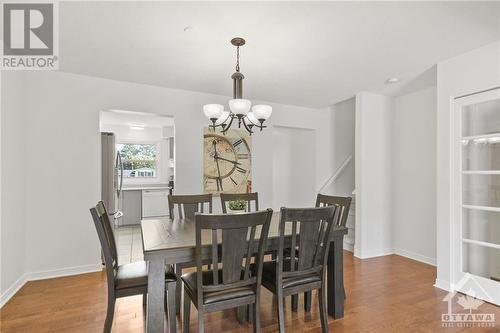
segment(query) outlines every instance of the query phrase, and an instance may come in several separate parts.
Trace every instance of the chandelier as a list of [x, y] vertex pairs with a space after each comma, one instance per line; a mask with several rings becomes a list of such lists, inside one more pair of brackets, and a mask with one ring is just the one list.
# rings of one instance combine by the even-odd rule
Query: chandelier
[[242, 86], [244, 75], [240, 73], [239, 58], [239, 48], [245, 44], [245, 39], [237, 37], [231, 40], [231, 44], [236, 46], [236, 72], [232, 74], [233, 86], [233, 99], [228, 101], [230, 111], [224, 110], [224, 106], [220, 104], [207, 104], [203, 106], [203, 111], [205, 115], [211, 122], [210, 128], [214, 130], [218, 127], [222, 128], [222, 133], [226, 133], [236, 120], [238, 124], [239, 129], [242, 125], [252, 135], [254, 126], [261, 130], [267, 127], [263, 124], [271, 115], [272, 111], [272, 107], [268, 105], [255, 105], [251, 108], [251, 101], [242, 98]]

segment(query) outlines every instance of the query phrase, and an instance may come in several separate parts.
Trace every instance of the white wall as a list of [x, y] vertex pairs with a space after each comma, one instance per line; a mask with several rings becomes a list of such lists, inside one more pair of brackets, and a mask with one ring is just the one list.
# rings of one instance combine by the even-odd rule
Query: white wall
[[13, 77], [12, 84], [6, 84], [2, 79], [1, 92], [2, 97], [1, 104], [1, 204], [1, 237], [0, 258], [1, 262], [0, 269], [0, 291], [2, 296], [0, 300], [0, 307], [24, 282], [24, 276], [26, 265], [26, 199], [26, 191], [27, 187], [26, 172], [27, 156], [26, 158], [27, 130], [26, 98], [23, 93], [23, 81]]
[[355, 185], [355, 107], [356, 99], [354, 97], [338, 103], [330, 108], [332, 115], [332, 141], [333, 145], [332, 149], [333, 165], [334, 167], [330, 175], [343, 163], [346, 158], [352, 155], [352, 159], [336, 180], [324, 189], [323, 193], [328, 194], [351, 195]]
[[451, 125], [452, 99], [455, 97], [491, 88], [500, 86], [500, 42], [496, 42], [442, 62], [438, 64], [437, 105], [437, 216], [437, 271], [436, 286], [447, 290], [451, 290], [452, 276], [452, 254], [458, 253], [458, 249], [453, 247], [451, 240], [453, 214], [453, 210], [451, 198], [453, 194], [450, 186], [452, 178], [451, 161]]
[[392, 171], [391, 152], [392, 128], [391, 124], [393, 108], [392, 98], [383, 95], [366, 92], [356, 94], [356, 110], [355, 114], [356, 128], [355, 158], [356, 162], [355, 180], [356, 186], [356, 206], [355, 239], [354, 252], [357, 257], [366, 258], [394, 253], [391, 202]]
[[[27, 142], [27, 160], [24, 178], [7, 177], [4, 169], [2, 175], [3, 181], [16, 181], [9, 187], [24, 186], [23, 190], [18, 192], [14, 205], [24, 204], [25, 217], [11, 211], [9, 217], [26, 223], [26, 229], [19, 229], [19, 234], [26, 237], [26, 270], [31, 276], [39, 277], [97, 269], [99, 261], [99, 244], [87, 209], [100, 199], [100, 153], [99, 110], [115, 109], [141, 111], [174, 116], [176, 125], [176, 193], [198, 193], [202, 191], [202, 143], [203, 127], [208, 124], [201, 111], [202, 105], [208, 103], [226, 104], [229, 97], [128, 83], [58, 72], [4, 72], [2, 78], [2, 106], [13, 119], [2, 126], [20, 127], [16, 112], [26, 101], [27, 105], [26, 122], [22, 122]], [[272, 133], [273, 124], [315, 130], [316, 174], [315, 188], [331, 171], [330, 113], [319, 110], [270, 103], [273, 107], [273, 115], [266, 130], [253, 136], [254, 157], [253, 162], [253, 183], [255, 190], [259, 191], [262, 208], [272, 206], [272, 164], [273, 158]], [[13, 265], [22, 265], [23, 256], [14, 255], [18, 262], [3, 267], [10, 272], [17, 270]], [[10, 140], [7, 148], [17, 153]], [[15, 243], [15, 248], [22, 247], [24, 243]], [[11, 129], [10, 136], [20, 135]]]
[[273, 162], [273, 205], [274, 209], [278, 209], [282, 207], [313, 207], [315, 203], [316, 192], [315, 183], [315, 167], [316, 161], [315, 150], [310, 148], [315, 145], [315, 131], [313, 130], [274, 126], [273, 131], [273, 145], [274, 149]]
[[396, 253], [435, 265], [436, 261], [436, 195], [435, 191], [436, 183], [436, 87], [432, 86], [419, 91], [394, 98], [394, 108], [392, 124], [392, 197], [391, 202], [394, 231], [394, 245]]

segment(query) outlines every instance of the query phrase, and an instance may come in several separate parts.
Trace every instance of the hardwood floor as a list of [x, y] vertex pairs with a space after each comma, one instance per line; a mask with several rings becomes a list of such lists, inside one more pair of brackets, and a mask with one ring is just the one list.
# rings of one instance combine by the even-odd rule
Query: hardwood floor
[[[370, 333], [383, 332], [471, 332], [500, 332], [500, 308], [489, 304], [482, 304], [476, 312], [494, 313], [496, 317], [495, 327], [473, 328], [441, 328], [441, 314], [447, 312], [447, 304], [441, 300], [446, 296], [446, 292], [433, 287], [436, 268], [395, 255], [363, 260], [355, 259], [350, 252], [345, 252], [345, 276], [347, 297], [345, 317], [340, 320], [329, 319], [329, 328], [331, 333], [356, 332]], [[1, 333], [22, 332], [101, 332], [105, 316], [106, 304], [106, 284], [104, 272], [46, 280], [29, 282], [1, 309], [0, 320], [0, 329]], [[113, 332], [123, 333], [144, 332], [144, 315], [141, 296], [136, 296], [117, 300]], [[286, 318], [286, 332], [321, 332], [316, 294], [313, 294], [312, 312], [304, 313], [301, 296], [298, 313], [292, 313], [287, 299]], [[233, 310], [206, 315], [206, 332], [251, 332], [251, 325], [238, 325]], [[275, 303], [271, 294], [263, 288], [262, 295], [262, 309], [261, 313], [263, 332], [277, 332], [277, 319]], [[191, 309], [191, 332], [196, 331], [196, 309]], [[470, 313], [465, 311], [455, 302], [453, 306], [453, 312]], [[180, 318], [177, 318], [179, 333], [181, 328]]]

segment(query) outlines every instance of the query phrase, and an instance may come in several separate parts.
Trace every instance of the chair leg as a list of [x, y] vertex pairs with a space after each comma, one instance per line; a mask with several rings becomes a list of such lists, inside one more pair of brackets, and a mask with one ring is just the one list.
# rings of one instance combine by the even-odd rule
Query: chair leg
[[143, 293], [143, 307], [146, 307], [147, 303], [147, 293]]
[[278, 291], [277, 297], [278, 307], [278, 318], [279, 332], [281, 333], [285, 333], [285, 326], [284, 307], [284, 300], [282, 292]]
[[306, 312], [310, 312], [311, 311], [311, 307], [312, 291], [309, 291], [304, 293], [304, 309]]
[[328, 333], [329, 331], [327, 319], [327, 316], [325, 304], [325, 298], [324, 285], [323, 287], [319, 289], [318, 297], [319, 299], [319, 305], [322, 333]]
[[166, 305], [169, 327], [169, 332], [172, 333], [176, 333], [177, 329], [176, 328], [176, 300], [173, 296], [176, 291], [176, 283], [172, 282], [171, 282], [167, 284], [167, 307]]
[[112, 296], [108, 296], [108, 300], [106, 317], [103, 332], [106, 333], [110, 333], [112, 328], [114, 313], [115, 307], [115, 303], [116, 299]]
[[256, 333], [260, 333], [261, 329], [260, 324], [260, 299], [257, 299], [255, 303], [252, 305], [253, 311], [252, 310], [253, 314], [253, 332]]
[[202, 304], [198, 309], [198, 333], [204, 333], [204, 324], [203, 315]]
[[181, 265], [177, 264], [174, 269], [175, 269], [175, 273], [177, 277], [175, 297], [176, 313], [176, 314], [180, 314], [181, 299], [182, 287], [182, 283], [180, 278], [182, 274], [182, 269]]
[[184, 298], [183, 302], [184, 302], [183, 308], [184, 306], [183, 313], [183, 321], [182, 332], [185, 333], [189, 333], [190, 320], [190, 316], [191, 300], [189, 296], [185, 290], [184, 294]]
[[344, 301], [346, 298], [346, 294], [345, 287], [343, 287], [343, 291]]
[[296, 294], [291, 296], [291, 308], [293, 312], [297, 312], [298, 308], [298, 294]]

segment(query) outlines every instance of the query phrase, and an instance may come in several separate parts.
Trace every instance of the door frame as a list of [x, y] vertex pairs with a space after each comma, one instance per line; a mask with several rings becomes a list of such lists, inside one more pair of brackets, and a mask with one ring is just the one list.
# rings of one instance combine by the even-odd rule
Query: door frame
[[[494, 304], [500, 305], [500, 282], [489, 279], [466, 272], [463, 272], [462, 266], [463, 262], [463, 235], [462, 220], [463, 216], [462, 193], [462, 116], [463, 108], [470, 105], [497, 99], [500, 99], [500, 88], [496, 88], [474, 94], [470, 94], [451, 100], [451, 119], [450, 123], [451, 129], [451, 157], [450, 161], [451, 173], [450, 183], [451, 195], [451, 208], [450, 212], [451, 222], [450, 244], [451, 258], [451, 285], [452, 291], [458, 291], [466, 294], [470, 294], [471, 284], [465, 282], [472, 281], [483, 292], [476, 292], [472, 296]], [[496, 250], [500, 253], [500, 249]]]

